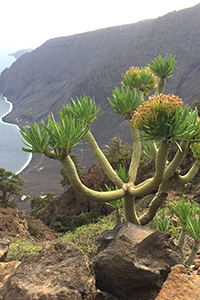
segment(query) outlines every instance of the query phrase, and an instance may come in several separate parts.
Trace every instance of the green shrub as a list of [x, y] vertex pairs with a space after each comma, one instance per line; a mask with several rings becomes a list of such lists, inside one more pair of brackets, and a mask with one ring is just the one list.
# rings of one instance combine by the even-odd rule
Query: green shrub
[[62, 215], [58, 214], [55, 219], [55, 221], [53, 225], [55, 231], [60, 232], [72, 231], [81, 226], [97, 222], [98, 221], [98, 217], [96, 212], [92, 211], [86, 213], [82, 213], [76, 216], [70, 216]]
[[25, 240], [24, 240], [21, 238], [15, 238], [11, 243], [9, 246], [9, 249], [6, 261], [23, 261], [29, 257], [39, 252], [40, 248], [40, 244], [35, 244], [32, 242]]
[[94, 224], [84, 225], [80, 227], [76, 228], [74, 232], [66, 232], [64, 236], [60, 239], [64, 242], [73, 242], [77, 248], [81, 250], [83, 252], [89, 255], [91, 255], [97, 251], [98, 246], [96, 243], [96, 239], [103, 231], [108, 230], [112, 230], [115, 225], [115, 217], [113, 213], [112, 214], [108, 216], [103, 218], [96, 223]]

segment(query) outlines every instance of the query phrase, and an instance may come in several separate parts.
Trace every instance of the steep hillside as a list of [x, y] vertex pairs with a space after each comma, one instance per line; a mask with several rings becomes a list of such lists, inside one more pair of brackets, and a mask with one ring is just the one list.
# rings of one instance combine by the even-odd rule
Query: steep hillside
[[[190, 104], [194, 101], [200, 87], [200, 58], [199, 54], [200, 42], [200, 3], [194, 7], [177, 12], [170, 13], [163, 17], [153, 20], [148, 20], [134, 24], [109, 28], [72, 36], [52, 39], [33, 51], [22, 56], [8, 69], [3, 72], [0, 77], [0, 90], [14, 105], [14, 110], [6, 117], [6, 121], [12, 121], [16, 118], [20, 119], [19, 126], [27, 125], [35, 121], [46, 120], [47, 114], [51, 112], [55, 114], [65, 103], [69, 103], [71, 98], [85, 94], [95, 98], [104, 113], [100, 120], [93, 124], [92, 130], [103, 150], [112, 137], [116, 136], [130, 142], [130, 135], [125, 121], [121, 118], [110, 115], [111, 109], [107, 100], [115, 86], [118, 86], [121, 80], [121, 73], [127, 70], [131, 65], [138, 66], [144, 66], [160, 54], [164, 56], [166, 52], [176, 56], [178, 63], [178, 71], [172, 79], [168, 78], [166, 93], [173, 93], [183, 97], [184, 104]], [[25, 178], [26, 184], [24, 190], [26, 194], [35, 187], [36, 193], [46, 193], [49, 189], [49, 182], [53, 192], [59, 191], [59, 163], [43, 159], [36, 155], [30, 165], [21, 175]], [[84, 142], [74, 150], [79, 156], [82, 165], [89, 167], [94, 160]], [[42, 188], [39, 186], [43, 181]]]
[[17, 117], [23, 120], [19, 125], [24, 125], [33, 121], [39, 121], [52, 111], [55, 113], [62, 107], [63, 103], [69, 103], [73, 92], [80, 83], [99, 69], [106, 66], [109, 62], [117, 58], [122, 52], [132, 41], [151, 21], [146, 21], [135, 24], [105, 29], [95, 31], [66, 37], [56, 38], [48, 41], [36, 50], [26, 54], [21, 57], [12, 65], [10, 69], [3, 72], [0, 78], [0, 91], [15, 105], [15, 109], [8, 117], [10, 120]]

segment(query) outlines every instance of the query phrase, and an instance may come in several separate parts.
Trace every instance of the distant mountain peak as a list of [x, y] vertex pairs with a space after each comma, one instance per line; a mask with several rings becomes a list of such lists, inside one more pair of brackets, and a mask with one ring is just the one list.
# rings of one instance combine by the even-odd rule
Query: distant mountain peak
[[23, 55], [23, 54], [28, 53], [34, 50], [30, 48], [28, 49], [24, 49], [18, 50], [18, 51], [14, 53], [8, 54], [8, 56], [12, 56], [16, 59], [17, 59]]

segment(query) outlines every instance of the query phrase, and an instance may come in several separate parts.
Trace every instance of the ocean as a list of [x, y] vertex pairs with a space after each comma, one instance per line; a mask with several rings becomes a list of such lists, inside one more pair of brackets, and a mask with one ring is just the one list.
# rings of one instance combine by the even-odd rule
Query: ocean
[[21, 149], [23, 145], [22, 141], [22, 136], [20, 133], [19, 128], [16, 124], [8, 123], [2, 121], [3, 117], [7, 115], [12, 110], [13, 106], [11, 102], [7, 101], [7, 98], [0, 94], [0, 167], [12, 172], [18, 174], [27, 167], [30, 162], [32, 158], [32, 154], [30, 153], [23, 152]]

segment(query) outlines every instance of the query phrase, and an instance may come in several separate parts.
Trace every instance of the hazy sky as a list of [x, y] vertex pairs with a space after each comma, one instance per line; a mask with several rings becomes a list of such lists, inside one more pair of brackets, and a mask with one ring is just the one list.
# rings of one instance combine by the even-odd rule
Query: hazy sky
[[1, 40], [0, 48], [5, 47], [34, 48], [39, 46], [47, 40], [51, 38], [70, 35], [107, 27], [125, 24], [134, 23], [141, 20], [163, 16], [169, 12], [193, 6], [199, 3], [199, 1], [191, 0], [170, 0], [166, 1], [154, 0], [150, 1], [148, 0], [144, 1], [124, 0], [120, 1], [114, 0], [102, 0], [100, 1], [90, 0], [7, 0], [1, 0], [1, 15], [0, 20], [1, 28], [0, 32]]

